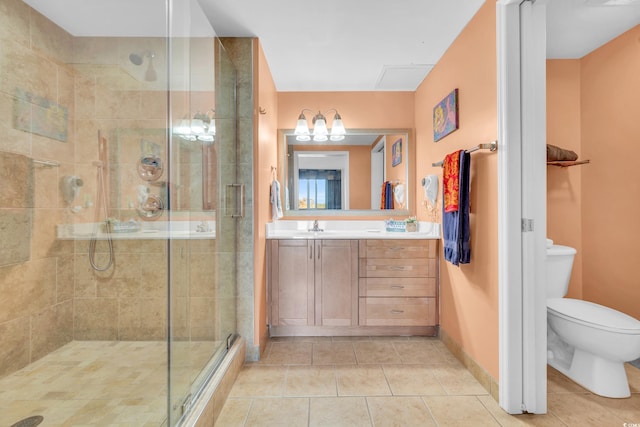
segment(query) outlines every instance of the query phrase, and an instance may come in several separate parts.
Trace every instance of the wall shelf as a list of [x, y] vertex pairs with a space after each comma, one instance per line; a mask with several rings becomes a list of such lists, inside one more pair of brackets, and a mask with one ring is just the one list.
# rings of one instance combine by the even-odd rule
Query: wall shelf
[[587, 164], [591, 161], [589, 160], [581, 160], [577, 161], [547, 161], [547, 165], [557, 166], [562, 167], [566, 167], [578, 165]]

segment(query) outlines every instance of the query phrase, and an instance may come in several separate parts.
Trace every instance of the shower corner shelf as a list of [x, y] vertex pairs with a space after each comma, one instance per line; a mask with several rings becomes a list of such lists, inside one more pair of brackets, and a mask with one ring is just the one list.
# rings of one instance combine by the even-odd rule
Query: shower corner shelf
[[566, 167], [578, 165], [587, 164], [591, 161], [589, 160], [580, 160], [576, 161], [547, 161], [547, 165], [557, 166], [562, 167]]

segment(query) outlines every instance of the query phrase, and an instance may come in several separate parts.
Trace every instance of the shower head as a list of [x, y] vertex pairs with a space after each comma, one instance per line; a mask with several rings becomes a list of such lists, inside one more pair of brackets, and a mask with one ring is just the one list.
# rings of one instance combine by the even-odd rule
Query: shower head
[[149, 63], [145, 75], [145, 81], [155, 81], [157, 78], [157, 74], [153, 66], [153, 58], [155, 57], [155, 53], [150, 51], [146, 51], [140, 53], [134, 52], [129, 55], [129, 59], [134, 65], [138, 66], [142, 65], [145, 57], [149, 58]]
[[143, 63], [143, 55], [141, 54], [135, 53], [131, 53], [129, 56], [130, 61], [135, 65], [139, 66], [140, 65]]

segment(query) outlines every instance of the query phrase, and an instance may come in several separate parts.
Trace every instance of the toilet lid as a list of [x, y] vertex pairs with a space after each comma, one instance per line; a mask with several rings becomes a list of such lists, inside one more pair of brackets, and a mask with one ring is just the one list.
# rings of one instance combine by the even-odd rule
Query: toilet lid
[[640, 321], [634, 318], [616, 310], [594, 303], [587, 301], [568, 298], [554, 298], [547, 300], [547, 306], [550, 310], [563, 317], [571, 318], [583, 323], [587, 323], [599, 328], [620, 332], [633, 333], [640, 333]]

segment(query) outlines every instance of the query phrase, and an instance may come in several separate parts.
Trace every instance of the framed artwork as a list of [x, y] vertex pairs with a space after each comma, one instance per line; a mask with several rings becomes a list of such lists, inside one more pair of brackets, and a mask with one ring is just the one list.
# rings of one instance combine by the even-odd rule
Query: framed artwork
[[398, 165], [402, 162], [402, 140], [401, 138], [399, 139], [393, 143], [392, 148], [392, 167], [394, 167]]
[[456, 88], [450, 93], [434, 107], [433, 114], [434, 142], [438, 141], [459, 128], [458, 106], [458, 89]]

